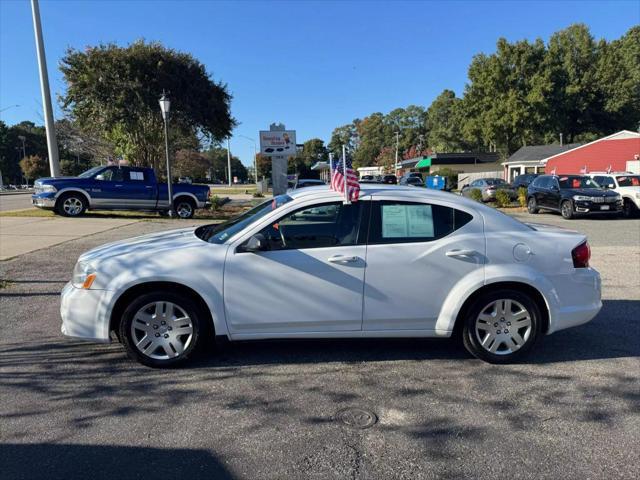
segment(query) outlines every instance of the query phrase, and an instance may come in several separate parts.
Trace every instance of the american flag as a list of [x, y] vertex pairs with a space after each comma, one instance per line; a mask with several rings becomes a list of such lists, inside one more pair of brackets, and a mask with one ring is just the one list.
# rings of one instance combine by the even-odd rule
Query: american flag
[[332, 175], [330, 188], [336, 191], [344, 194], [345, 190], [345, 169], [346, 171], [347, 197], [350, 201], [357, 201], [359, 197], [360, 187], [357, 174], [353, 169], [351, 159], [346, 158], [346, 170], [344, 167], [345, 158], [337, 161], [332, 167]]

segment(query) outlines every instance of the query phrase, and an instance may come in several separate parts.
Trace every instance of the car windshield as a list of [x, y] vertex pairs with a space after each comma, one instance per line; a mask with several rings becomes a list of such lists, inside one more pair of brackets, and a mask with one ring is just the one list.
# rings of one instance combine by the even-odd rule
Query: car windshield
[[272, 211], [293, 200], [289, 195], [280, 195], [264, 202], [237, 217], [221, 224], [208, 225], [198, 228], [195, 232], [196, 236], [201, 239], [210, 243], [221, 244], [226, 241], [249, 225]]
[[601, 188], [593, 179], [585, 176], [562, 176], [557, 178], [558, 180], [560, 189], [567, 189], [590, 188]]
[[633, 176], [618, 176], [617, 179], [619, 186], [621, 187], [640, 186], [640, 175], [635, 175]]
[[90, 169], [78, 175], [78, 178], [90, 178], [92, 177], [104, 168], [103, 166], [98, 166]]

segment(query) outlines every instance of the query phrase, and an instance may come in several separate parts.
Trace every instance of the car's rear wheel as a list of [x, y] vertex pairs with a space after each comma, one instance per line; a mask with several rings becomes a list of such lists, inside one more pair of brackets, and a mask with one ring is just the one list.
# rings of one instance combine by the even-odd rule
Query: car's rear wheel
[[463, 328], [463, 342], [467, 350], [473, 355], [488, 362], [501, 364], [514, 362], [523, 356], [535, 343], [540, 335], [541, 329], [541, 313], [536, 303], [528, 294], [515, 290], [506, 289], [489, 293], [478, 298], [467, 312]]
[[534, 198], [533, 196], [528, 199], [527, 204], [527, 209], [530, 214], [537, 214], [539, 211], [535, 197]]
[[568, 219], [572, 219], [574, 216], [573, 206], [571, 202], [572, 201], [566, 200], [562, 202], [561, 207], [561, 214], [563, 218]]
[[191, 298], [165, 290], [162, 290], [142, 295], [133, 299], [125, 309], [119, 328], [119, 336], [126, 349], [129, 356], [143, 364], [152, 367], [168, 367], [183, 363], [191, 356], [196, 349], [203, 336], [205, 316], [198, 305]]
[[77, 217], [83, 215], [87, 208], [87, 203], [83, 195], [76, 193], [66, 193], [59, 198], [56, 204], [56, 210], [60, 215], [68, 217]]
[[192, 218], [194, 215], [196, 206], [192, 199], [188, 198], [177, 198], [174, 203], [174, 210], [178, 218], [187, 219]]

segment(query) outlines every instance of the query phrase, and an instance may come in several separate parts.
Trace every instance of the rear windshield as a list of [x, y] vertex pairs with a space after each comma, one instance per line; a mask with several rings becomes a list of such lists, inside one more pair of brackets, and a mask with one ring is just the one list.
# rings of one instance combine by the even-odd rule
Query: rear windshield
[[640, 186], [640, 175], [636, 175], [632, 176], [618, 176], [617, 179], [618, 183], [620, 187], [639, 186]]
[[239, 216], [221, 224], [211, 225], [207, 225], [196, 229], [195, 233], [197, 237], [210, 243], [221, 244], [223, 243], [252, 223], [258, 220], [272, 211], [291, 201], [291, 197], [287, 195], [281, 195], [262, 203]]
[[601, 188], [593, 179], [585, 176], [562, 176], [557, 178], [558, 180], [560, 189], [566, 189], [589, 188]]

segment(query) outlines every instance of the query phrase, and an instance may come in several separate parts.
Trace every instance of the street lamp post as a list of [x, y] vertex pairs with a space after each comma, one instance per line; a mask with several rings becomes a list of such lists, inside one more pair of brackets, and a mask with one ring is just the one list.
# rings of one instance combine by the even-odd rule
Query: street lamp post
[[253, 139], [247, 136], [243, 135], [238, 135], [238, 136], [246, 139], [253, 142], [254, 150], [254, 172], [255, 182], [257, 185], [258, 181], [257, 162], [257, 147], [255, 139]]
[[399, 139], [400, 133], [398, 130], [396, 133], [395, 131], [396, 139], [395, 159], [395, 166], [396, 174], [397, 176], [399, 165], [398, 166], [399, 147]]
[[167, 182], [169, 208], [168, 213], [170, 217], [173, 217], [173, 200], [172, 181], [170, 160], [168, 138], [168, 120], [170, 108], [170, 101], [163, 91], [162, 97], [159, 100], [160, 107], [162, 114], [164, 125], [165, 146], [166, 158]]

